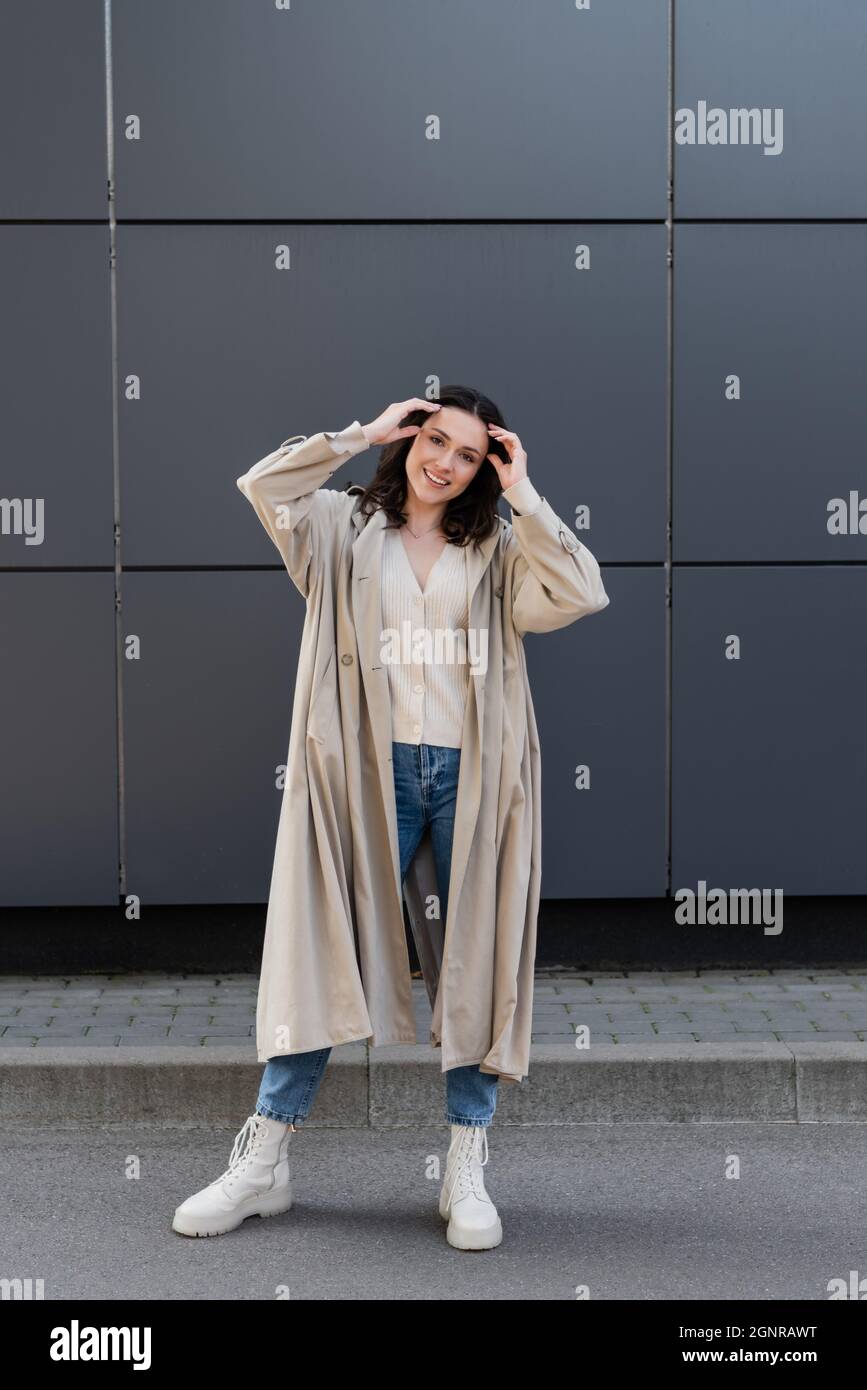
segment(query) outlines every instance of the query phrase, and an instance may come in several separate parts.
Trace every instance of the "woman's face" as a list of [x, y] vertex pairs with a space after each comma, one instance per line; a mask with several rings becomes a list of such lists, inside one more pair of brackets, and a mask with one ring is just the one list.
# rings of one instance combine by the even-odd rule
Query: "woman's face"
[[455, 407], [444, 406], [424, 420], [407, 456], [406, 465], [408, 484], [420, 502], [427, 504], [448, 501], [462, 493], [472, 481], [491, 447], [491, 439], [486, 424], [473, 414]]

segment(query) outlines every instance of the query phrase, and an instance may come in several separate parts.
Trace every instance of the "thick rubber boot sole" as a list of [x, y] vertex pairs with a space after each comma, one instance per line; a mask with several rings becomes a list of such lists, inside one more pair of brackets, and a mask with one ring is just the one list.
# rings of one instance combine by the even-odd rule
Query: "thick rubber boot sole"
[[265, 1217], [280, 1214], [292, 1208], [292, 1193], [282, 1189], [279, 1193], [250, 1198], [233, 1212], [213, 1217], [195, 1217], [176, 1210], [171, 1227], [176, 1233], [192, 1237], [204, 1237], [224, 1234], [236, 1229], [251, 1216]]
[[466, 1231], [457, 1226], [455, 1222], [450, 1220], [446, 1234], [448, 1243], [454, 1248], [462, 1250], [484, 1250], [494, 1248], [502, 1242], [502, 1225], [498, 1216], [495, 1224], [485, 1230], [479, 1231]]

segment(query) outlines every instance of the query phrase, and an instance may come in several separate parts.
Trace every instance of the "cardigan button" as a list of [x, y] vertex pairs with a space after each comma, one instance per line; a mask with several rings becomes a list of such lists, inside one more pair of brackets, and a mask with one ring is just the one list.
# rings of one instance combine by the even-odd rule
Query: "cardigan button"
[[348, 653], [344, 653], [341, 657], [341, 661], [343, 665], [348, 665], [353, 663], [353, 659], [352, 655]]

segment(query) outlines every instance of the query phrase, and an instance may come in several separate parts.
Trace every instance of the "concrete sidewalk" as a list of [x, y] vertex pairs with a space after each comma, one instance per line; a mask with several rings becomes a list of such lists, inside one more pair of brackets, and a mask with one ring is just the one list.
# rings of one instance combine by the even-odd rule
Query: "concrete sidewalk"
[[[797, 971], [754, 971], [738, 974], [715, 971], [606, 973], [589, 976], [566, 970], [538, 970], [534, 995], [533, 1043], [574, 1042], [577, 1027], [589, 1028], [593, 1042], [619, 1044], [634, 1042], [653, 1044], [676, 1039], [685, 1044], [743, 1039], [777, 1042], [810, 1040], [864, 1042], [867, 1038], [867, 970], [823, 970], [812, 973]], [[254, 1037], [257, 982], [255, 975], [208, 976], [148, 974], [63, 977], [0, 977], [0, 1048], [60, 1046], [208, 1046], [246, 1043]], [[422, 980], [413, 980], [418, 1042], [428, 1044], [431, 1012]]]
[[[867, 971], [822, 969], [821, 973], [786, 971], [579, 974], [548, 969], [537, 974], [530, 1074], [520, 1085], [500, 1084], [497, 1123], [557, 1125], [593, 1122], [867, 1121]], [[0, 1120], [22, 1124], [124, 1124], [137, 1119], [168, 1126], [231, 1125], [252, 1111], [261, 1072], [254, 1045], [257, 978], [147, 975], [62, 978], [0, 977]], [[309, 1125], [397, 1127], [427, 1123], [444, 1109], [441, 1053], [428, 1045], [430, 1011], [423, 983], [414, 980], [418, 1045], [370, 1048], [364, 1042], [334, 1048]], [[577, 1028], [589, 1028], [590, 1048], [575, 1047]]]

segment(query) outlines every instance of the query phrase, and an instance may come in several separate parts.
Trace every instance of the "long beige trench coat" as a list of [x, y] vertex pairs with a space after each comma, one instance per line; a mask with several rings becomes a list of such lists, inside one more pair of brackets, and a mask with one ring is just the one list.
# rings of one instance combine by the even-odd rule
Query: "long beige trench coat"
[[442, 1072], [467, 1064], [517, 1083], [528, 1073], [541, 864], [540, 750], [522, 639], [524, 633], [556, 630], [609, 604], [596, 559], [542, 498], [534, 510], [502, 520], [491, 538], [467, 546], [469, 627], [488, 631], [487, 669], [472, 664], [462, 737], [447, 915], [441, 922], [431, 833], [427, 830], [401, 885], [391, 742], [391, 707], [387, 667], [383, 664], [380, 566], [386, 514], [378, 509], [365, 521], [357, 508], [361, 487], [340, 491], [323, 487], [343, 462], [369, 446], [358, 420], [343, 431], [291, 437], [236, 480], [274, 541], [307, 606], [299, 657], [285, 782], [272, 872], [257, 1010], [257, 1060], [366, 1039], [374, 1046], [417, 1041], [403, 909], [404, 900], [432, 1008], [431, 1045], [442, 1048]]

